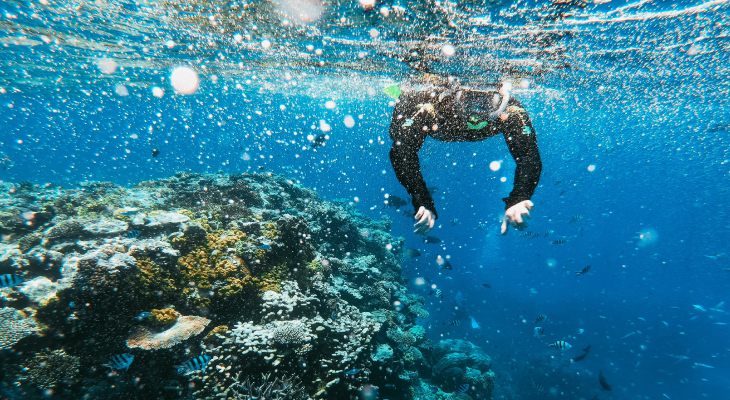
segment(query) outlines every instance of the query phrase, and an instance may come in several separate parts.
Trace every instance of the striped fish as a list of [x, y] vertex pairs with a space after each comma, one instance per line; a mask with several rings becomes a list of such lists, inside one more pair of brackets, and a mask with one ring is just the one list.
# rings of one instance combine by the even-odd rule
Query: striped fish
[[124, 353], [122, 354], [114, 355], [111, 359], [109, 363], [104, 365], [109, 367], [113, 370], [128, 370], [130, 366], [134, 359], [134, 357], [132, 354]]
[[590, 270], [591, 266], [589, 265], [580, 270], [581, 271], [576, 271], [576, 276], [578, 276], [586, 274]]
[[532, 385], [532, 387], [537, 390], [539, 391], [543, 391], [544, 390], [544, 386], [538, 383], [535, 383], [533, 380]]
[[549, 236], [554, 233], [554, 230], [550, 230], [546, 231], [546, 232], [544, 236], [545, 237]]
[[572, 346], [568, 343], [564, 341], [560, 340], [552, 343], [547, 346], [548, 347], [552, 347], [558, 350], [563, 350], [570, 349]]
[[456, 388], [456, 389], [454, 393], [456, 393], [458, 394], [467, 392], [470, 388], [470, 385], [465, 383]]
[[570, 219], [570, 223], [574, 223], [579, 222], [584, 219], [583, 218], [581, 215], [575, 215]]
[[559, 245], [566, 244], [567, 242], [567, 240], [563, 239], [559, 239], [554, 241], [549, 242], [550, 245]]
[[544, 314], [540, 314], [534, 321], [534, 323], [538, 323], [543, 321], [548, 317]]
[[456, 326], [460, 325], [460, 321], [458, 320], [454, 320], [449, 323], [449, 326]]
[[17, 275], [13, 274], [2, 274], [4, 275], [0, 275], [0, 288], [7, 288], [15, 286], [23, 282], [23, 279]]
[[541, 336], [544, 335], [544, 328], [540, 327], [535, 327], [534, 330], [534, 336], [537, 338], [543, 337]]
[[435, 296], [438, 298], [443, 298], [443, 292], [439, 289], [438, 288], [435, 292]]
[[127, 231], [126, 235], [128, 239], [133, 239], [137, 238], [140, 234], [141, 232], [138, 230], [129, 230], [131, 231]]
[[185, 362], [183, 365], [178, 368], [178, 373], [187, 375], [193, 372], [205, 369], [211, 358], [210, 356], [204, 355], [196, 357]]

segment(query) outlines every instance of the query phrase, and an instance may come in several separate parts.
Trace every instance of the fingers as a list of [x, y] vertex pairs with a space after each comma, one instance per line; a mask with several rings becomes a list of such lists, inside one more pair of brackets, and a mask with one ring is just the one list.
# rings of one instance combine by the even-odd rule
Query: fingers
[[507, 219], [506, 217], [503, 221], [501, 228], [501, 233], [502, 235], [506, 235], [508, 230], [508, 224]]
[[422, 217], [426, 209], [424, 208], [426, 207], [421, 206], [418, 210], [414, 217], [414, 218], [419, 219]]
[[528, 210], [532, 211], [534, 209], [534, 205], [530, 200], [526, 200], [525, 202], [525, 206]]

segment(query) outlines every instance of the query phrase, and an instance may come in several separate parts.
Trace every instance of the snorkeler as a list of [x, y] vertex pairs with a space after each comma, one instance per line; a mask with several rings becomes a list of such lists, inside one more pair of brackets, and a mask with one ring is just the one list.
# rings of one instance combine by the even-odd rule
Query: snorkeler
[[530, 200], [539, 180], [542, 167], [535, 132], [528, 115], [520, 102], [510, 96], [511, 86], [508, 82], [476, 90], [460, 85], [456, 79], [426, 73], [408, 84], [390, 87], [385, 90], [398, 101], [393, 112], [389, 130], [393, 145], [390, 152], [390, 159], [397, 178], [411, 196], [417, 220], [414, 233], [425, 235], [432, 229], [438, 216], [431, 196], [421, 173], [418, 154], [427, 136], [443, 142], [477, 142], [502, 133], [508, 146], [509, 150], [517, 165], [515, 173], [513, 189], [508, 197], [503, 199], [506, 205], [506, 211], [500, 233], [507, 234], [508, 224], [519, 230], [526, 228], [533, 204]]

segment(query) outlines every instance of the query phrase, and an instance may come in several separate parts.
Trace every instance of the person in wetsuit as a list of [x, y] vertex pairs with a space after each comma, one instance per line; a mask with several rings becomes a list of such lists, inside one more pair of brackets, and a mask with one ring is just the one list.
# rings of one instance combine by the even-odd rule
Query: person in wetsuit
[[389, 130], [393, 143], [390, 153], [390, 159], [397, 178], [411, 196], [417, 220], [414, 233], [425, 235], [431, 230], [438, 216], [433, 199], [427, 188], [421, 172], [418, 154], [427, 136], [443, 142], [476, 142], [502, 133], [512, 156], [517, 164], [513, 189], [508, 197], [503, 198], [506, 210], [501, 229], [502, 235], [506, 234], [509, 224], [519, 230], [525, 229], [534, 205], [530, 200], [539, 181], [542, 167], [535, 132], [529, 117], [520, 102], [508, 95], [510, 87], [506, 84], [478, 90], [460, 86], [457, 81], [426, 73], [417, 81], [400, 89]]

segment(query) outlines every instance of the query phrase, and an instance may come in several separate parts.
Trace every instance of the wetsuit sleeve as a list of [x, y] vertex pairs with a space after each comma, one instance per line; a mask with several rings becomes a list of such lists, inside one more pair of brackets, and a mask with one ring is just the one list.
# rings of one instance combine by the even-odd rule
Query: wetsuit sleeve
[[527, 114], [520, 104], [516, 102], [514, 106], [511, 101], [509, 110], [515, 110], [510, 112], [507, 120], [499, 124], [510, 152], [517, 165], [514, 177], [513, 189], [508, 197], [503, 198], [507, 209], [525, 200], [530, 200], [539, 181], [542, 167], [535, 131]]
[[418, 153], [424, 143], [427, 133], [422, 129], [427, 118], [421, 118], [423, 114], [414, 117], [415, 121], [411, 118], [418, 110], [416, 103], [407, 97], [398, 103], [394, 110], [389, 130], [393, 143], [390, 153], [390, 159], [398, 181], [403, 185], [412, 198], [412, 203], [416, 212], [422, 206], [431, 211], [437, 219], [438, 217], [432, 197], [428, 191], [421, 171]]

